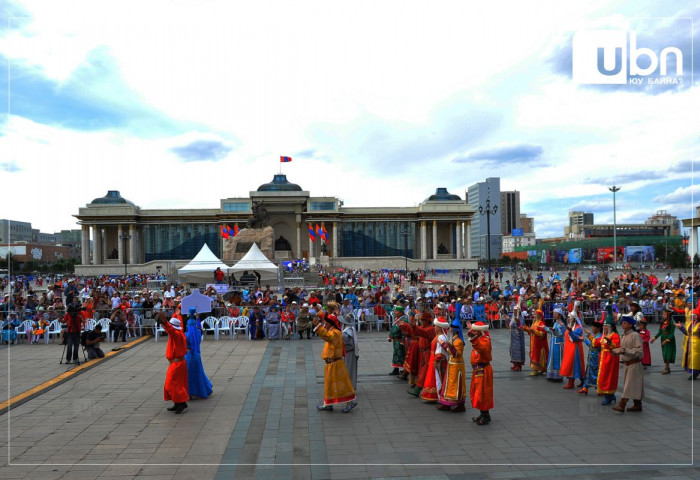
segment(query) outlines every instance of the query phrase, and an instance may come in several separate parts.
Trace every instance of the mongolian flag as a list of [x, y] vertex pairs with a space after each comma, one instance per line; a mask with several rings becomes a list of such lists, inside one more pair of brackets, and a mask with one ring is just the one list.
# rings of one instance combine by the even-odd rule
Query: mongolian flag
[[220, 228], [221, 234], [221, 236], [225, 239], [227, 239], [229, 236], [227, 229], [222, 225]]
[[233, 231], [233, 235], [234, 237], [238, 234], [240, 230], [237, 224], [235, 224], [234, 227]]
[[292, 158], [288, 156], [281, 156], [280, 158], [280, 162], [283, 163], [291, 162], [292, 160]]
[[309, 237], [311, 242], [314, 242], [315, 240], [315, 234], [314, 229], [312, 225], [309, 225]]
[[324, 241], [327, 241], [327, 233], [328, 233], [326, 229], [325, 230], [325, 225], [322, 223], [321, 227], [322, 231], [322, 237]]

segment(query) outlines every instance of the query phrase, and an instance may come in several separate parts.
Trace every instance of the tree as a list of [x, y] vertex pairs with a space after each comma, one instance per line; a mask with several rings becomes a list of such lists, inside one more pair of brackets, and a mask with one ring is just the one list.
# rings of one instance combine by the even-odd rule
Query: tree
[[700, 267], [700, 254], [699, 256], [696, 252], [693, 258], [693, 267], [696, 268]]

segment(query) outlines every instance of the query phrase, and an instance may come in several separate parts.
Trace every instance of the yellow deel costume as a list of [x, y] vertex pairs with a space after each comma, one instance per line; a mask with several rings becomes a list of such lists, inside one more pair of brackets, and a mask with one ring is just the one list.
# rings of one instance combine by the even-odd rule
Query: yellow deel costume
[[317, 328], [316, 333], [326, 342], [322, 352], [322, 358], [325, 362], [324, 381], [324, 406], [347, 402], [356, 400], [355, 394], [344, 360], [343, 362], [344, 354], [342, 332], [334, 328], [326, 328], [321, 325]]

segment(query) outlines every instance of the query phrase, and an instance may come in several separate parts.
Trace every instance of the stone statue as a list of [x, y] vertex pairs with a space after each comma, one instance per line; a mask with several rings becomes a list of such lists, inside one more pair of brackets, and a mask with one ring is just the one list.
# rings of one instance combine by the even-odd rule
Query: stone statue
[[287, 240], [282, 236], [280, 236], [275, 242], [275, 250], [278, 251], [290, 251], [292, 250], [291, 245], [288, 240]]
[[265, 227], [269, 217], [266, 207], [263, 204], [263, 202], [257, 201], [252, 201], [252, 209], [253, 213], [251, 218], [248, 219], [246, 226], [246, 228], [251, 229], [261, 229]]
[[441, 243], [438, 247], [437, 253], [440, 254], [445, 254], [449, 253], [448, 250], [445, 245]]

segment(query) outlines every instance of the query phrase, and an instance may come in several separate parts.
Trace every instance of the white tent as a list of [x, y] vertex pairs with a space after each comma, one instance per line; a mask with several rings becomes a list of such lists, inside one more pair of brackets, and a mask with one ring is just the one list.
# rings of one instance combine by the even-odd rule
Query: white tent
[[254, 243], [244, 257], [229, 269], [233, 273], [240, 273], [247, 271], [252, 275], [254, 270], [259, 273], [263, 279], [277, 279], [278, 267], [270, 261], [266, 257], [255, 243]]
[[214, 272], [217, 268], [221, 268], [224, 273], [228, 275], [230, 271], [230, 267], [223, 263], [215, 256], [206, 243], [205, 243], [197, 255], [185, 266], [177, 270], [179, 275], [188, 283], [214, 283]]

